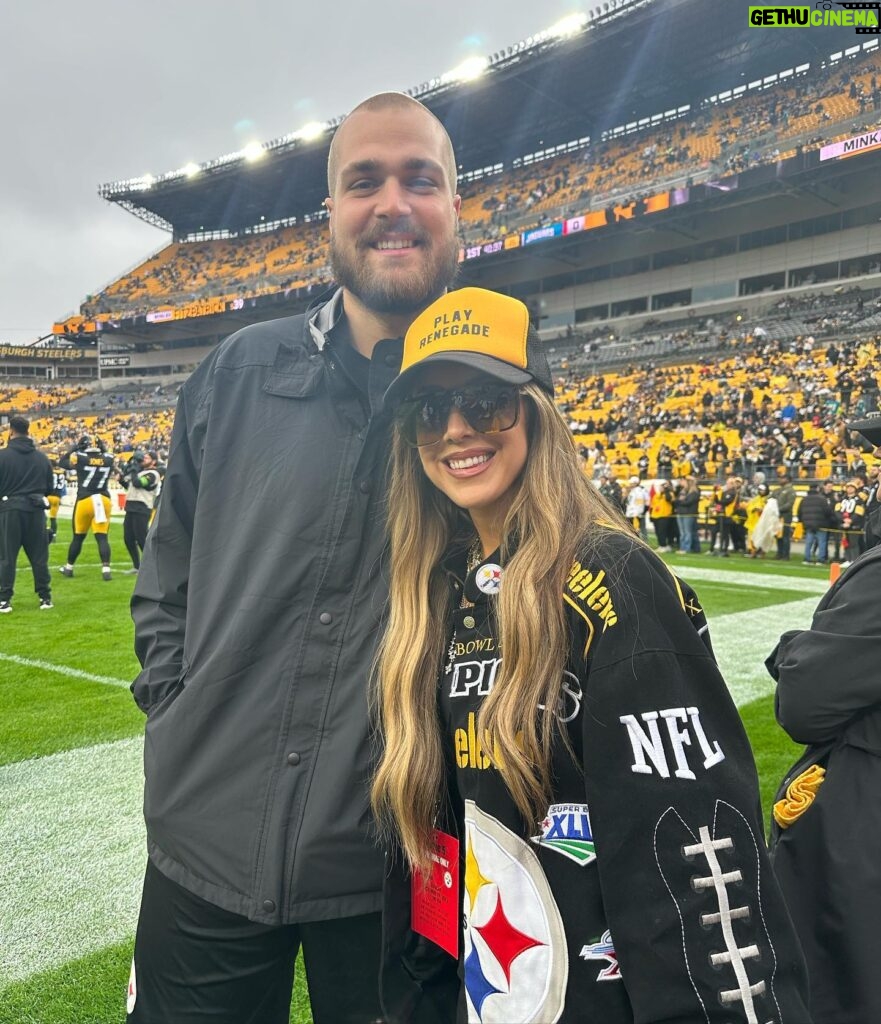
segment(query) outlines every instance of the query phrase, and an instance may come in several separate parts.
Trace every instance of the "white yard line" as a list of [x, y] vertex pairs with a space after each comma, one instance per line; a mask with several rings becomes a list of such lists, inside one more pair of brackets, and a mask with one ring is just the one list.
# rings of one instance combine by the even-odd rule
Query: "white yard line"
[[710, 632], [714, 650], [724, 678], [738, 707], [758, 698], [773, 693], [775, 683], [764, 667], [764, 661], [773, 649], [782, 633], [788, 630], [809, 628], [818, 599], [814, 596], [805, 599], [709, 618]]
[[130, 686], [132, 680], [122, 680], [107, 676], [93, 674], [67, 666], [0, 652], [0, 662], [9, 662], [25, 667], [29, 667], [51, 672], [70, 677], [103, 684], [126, 688]]
[[[718, 570], [708, 565], [693, 565], [689, 562], [670, 566], [676, 575], [687, 582], [706, 580], [716, 583], [749, 587], [768, 590], [791, 590], [814, 594], [823, 594], [829, 587], [828, 581], [809, 576], [758, 574], [736, 571]], [[699, 597], [701, 591], [696, 587]]]
[[[73, 564], [75, 573], [80, 569], [100, 569], [103, 563], [97, 563], [79, 560]], [[114, 559], [110, 561], [111, 568], [119, 567], [132, 568], [132, 563], [130, 559]], [[58, 564], [50, 564], [50, 570], [56, 573], [58, 572], [58, 565], [62, 565], [66, 564], [66, 550], [54, 561]], [[26, 568], [26, 564], [22, 563], [23, 567]]]
[[125, 939], [134, 934], [146, 853], [142, 815], [142, 739], [138, 737], [11, 764], [0, 768], [0, 948], [0, 987]]

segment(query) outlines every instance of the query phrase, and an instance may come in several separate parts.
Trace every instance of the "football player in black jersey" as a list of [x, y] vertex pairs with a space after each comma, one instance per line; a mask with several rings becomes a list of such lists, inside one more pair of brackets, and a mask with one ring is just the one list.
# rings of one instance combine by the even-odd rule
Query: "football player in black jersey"
[[61, 499], [66, 492], [67, 478], [65, 469], [61, 466], [58, 452], [49, 450], [48, 454], [53, 475], [53, 490], [46, 496], [49, 503], [47, 527], [47, 539], [50, 544], [55, 541], [57, 533], [57, 521]]
[[105, 443], [98, 437], [83, 436], [76, 445], [60, 459], [59, 464], [64, 469], [75, 469], [77, 476], [77, 499], [74, 507], [73, 524], [74, 535], [68, 550], [67, 563], [58, 570], [68, 578], [74, 575], [73, 566], [80, 553], [84, 539], [90, 528], [95, 536], [102, 565], [102, 575], [105, 580], [110, 580], [112, 575], [110, 565], [111, 555], [108, 536], [110, 522], [111, 502], [109, 491], [109, 482], [115, 467], [113, 455], [107, 452]]

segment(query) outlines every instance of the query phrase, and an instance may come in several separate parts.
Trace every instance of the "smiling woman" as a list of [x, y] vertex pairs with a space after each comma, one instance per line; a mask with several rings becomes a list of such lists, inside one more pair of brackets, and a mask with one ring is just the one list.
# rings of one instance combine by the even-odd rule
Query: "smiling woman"
[[501, 529], [527, 458], [527, 414], [521, 415], [523, 402], [515, 386], [494, 384], [492, 378], [461, 365], [445, 364], [426, 367], [419, 377], [419, 388], [428, 392], [409, 401], [409, 427], [402, 422], [402, 434], [413, 436], [426, 477], [456, 505], [469, 512], [486, 555], [500, 545]]
[[[743, 1010], [744, 1020], [807, 1020], [804, 971], [792, 929], [766, 862], [752, 755], [733, 702], [713, 658], [705, 617], [694, 592], [667, 569], [584, 477], [567, 425], [553, 404], [553, 383], [540, 340], [521, 301], [467, 287], [447, 294], [425, 309], [406, 333], [401, 373], [385, 395], [396, 424], [388, 505], [391, 554], [389, 618], [379, 654], [373, 703], [384, 744], [371, 793], [391, 854], [384, 895], [386, 951], [381, 990], [387, 1016], [430, 1024], [489, 1021], [522, 1022], [729, 1020]], [[480, 332], [452, 331], [463, 324], [482, 324]]]

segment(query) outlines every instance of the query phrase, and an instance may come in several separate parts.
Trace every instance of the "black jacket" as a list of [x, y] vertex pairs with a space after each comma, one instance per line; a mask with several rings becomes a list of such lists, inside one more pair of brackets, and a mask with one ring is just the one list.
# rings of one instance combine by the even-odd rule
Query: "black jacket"
[[829, 504], [823, 495], [815, 492], [810, 492], [803, 497], [798, 507], [798, 518], [807, 530], [814, 531], [831, 528], [833, 524], [830, 519], [830, 513]]
[[382, 856], [375, 843], [367, 796], [369, 760], [366, 684], [388, 589], [382, 574], [385, 541], [383, 502], [389, 423], [375, 411], [400, 362], [400, 341], [379, 342], [370, 365], [369, 398], [357, 390], [324, 341], [341, 306], [335, 299], [309, 314], [249, 326], [220, 344], [184, 385], [179, 398], [162, 500], [148, 539], [132, 603], [137, 653], [144, 668], [131, 687], [137, 703], [147, 714], [145, 753], [145, 810], [150, 858], [164, 874], [211, 903], [268, 925], [371, 913], [380, 907]]
[[774, 869], [787, 900], [806, 955], [811, 987], [811, 1008], [817, 1024], [864, 1024], [881, 1020], [881, 973], [878, 968], [877, 935], [881, 912], [881, 802], [877, 797], [881, 786], [881, 618], [878, 613], [881, 590], [881, 547], [875, 547], [856, 560], [821, 599], [809, 630], [785, 633], [767, 662], [770, 673], [777, 679], [776, 711], [779, 722], [794, 741], [811, 745], [780, 789], [813, 763], [825, 764], [826, 774], [813, 803], [784, 831], [775, 826], [772, 833]]
[[[451, 827], [460, 838], [463, 926], [458, 975], [456, 961], [409, 930], [409, 882], [396, 854], [392, 855], [385, 891], [383, 1005], [393, 1024], [449, 1024], [472, 1021], [644, 1024], [746, 1024], [809, 1024], [803, 960], [765, 852], [754, 762], [741, 721], [712, 655], [704, 616], [695, 596], [646, 548], [623, 534], [609, 533], [575, 562], [562, 595], [572, 638], [564, 683], [555, 714], [572, 747], [557, 742], [552, 762], [553, 794], [543, 821], [524, 823], [477, 733], [476, 716], [494, 681], [501, 654], [488, 597], [499, 568], [490, 557], [465, 580], [465, 595], [475, 606], [453, 612], [445, 665], [439, 676], [439, 709], [450, 760]], [[455, 606], [462, 590], [454, 581]]]
[[14, 508], [25, 511], [41, 511], [40, 507], [28, 499], [27, 495], [46, 496], [52, 491], [54, 481], [50, 462], [47, 456], [37, 448], [32, 438], [28, 437], [16, 436], [9, 441], [6, 447], [0, 450], [0, 512], [5, 508]]
[[688, 491], [682, 488], [677, 494], [674, 500], [674, 510], [677, 515], [689, 516], [698, 514], [701, 496], [699, 490]]

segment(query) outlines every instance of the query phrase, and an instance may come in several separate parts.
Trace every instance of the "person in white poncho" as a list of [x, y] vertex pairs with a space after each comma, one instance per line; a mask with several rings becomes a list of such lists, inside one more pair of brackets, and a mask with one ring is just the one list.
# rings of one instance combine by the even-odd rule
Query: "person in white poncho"
[[752, 557], [760, 557], [775, 544], [777, 534], [781, 527], [782, 522], [776, 498], [770, 497], [766, 502], [758, 521], [750, 535], [750, 542], [753, 548]]

